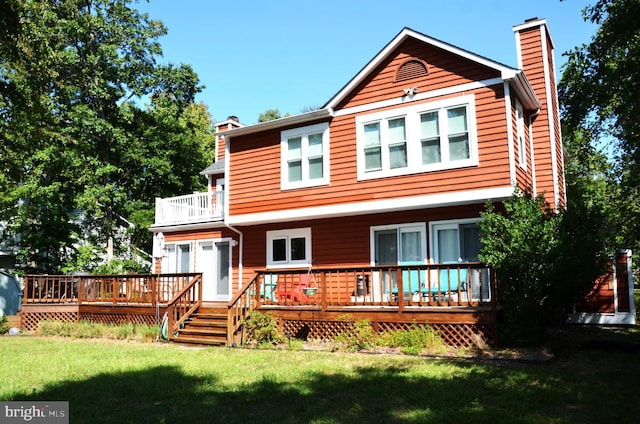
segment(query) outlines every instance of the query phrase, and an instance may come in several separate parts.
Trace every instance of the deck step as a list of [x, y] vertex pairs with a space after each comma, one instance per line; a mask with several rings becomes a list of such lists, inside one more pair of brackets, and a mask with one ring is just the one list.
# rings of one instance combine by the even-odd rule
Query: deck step
[[220, 346], [226, 345], [227, 339], [227, 314], [225, 310], [210, 308], [201, 308], [193, 314], [190, 319], [185, 322], [183, 327], [178, 330], [177, 337], [171, 339], [173, 342], [189, 344]]

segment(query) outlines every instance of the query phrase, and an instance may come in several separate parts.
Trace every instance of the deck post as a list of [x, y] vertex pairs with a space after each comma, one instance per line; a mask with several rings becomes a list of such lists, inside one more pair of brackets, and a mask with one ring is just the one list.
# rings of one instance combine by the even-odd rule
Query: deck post
[[402, 272], [401, 268], [396, 268], [396, 276], [398, 295], [398, 313], [402, 313], [404, 309], [404, 294], [403, 285]]
[[326, 275], [326, 271], [322, 271], [321, 286], [321, 291], [322, 295], [321, 300], [321, 312], [325, 312], [327, 304], [326, 299], [327, 294]]

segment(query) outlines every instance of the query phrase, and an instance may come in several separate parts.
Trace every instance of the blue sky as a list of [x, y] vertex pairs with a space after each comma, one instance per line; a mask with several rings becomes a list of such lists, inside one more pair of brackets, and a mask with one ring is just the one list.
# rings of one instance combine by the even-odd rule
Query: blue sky
[[229, 115], [236, 115], [245, 125], [257, 122], [259, 114], [269, 109], [279, 109], [281, 113], [299, 114], [303, 108], [322, 106], [354, 76], [390, 41], [405, 27], [409, 28], [513, 67], [517, 65], [513, 27], [532, 17], [546, 18], [555, 46], [556, 63], [558, 75], [565, 60], [562, 53], [589, 42], [597, 27], [582, 20], [582, 9], [594, 1], [576, 0], [436, 0], [280, 0], [262, 1], [240, 0], [229, 1], [207, 0], [143, 0], [138, 5], [139, 9], [164, 23], [169, 29], [168, 35], [160, 39], [164, 53], [163, 62], [190, 64], [206, 87], [196, 100], [206, 104], [215, 121], [225, 120]]

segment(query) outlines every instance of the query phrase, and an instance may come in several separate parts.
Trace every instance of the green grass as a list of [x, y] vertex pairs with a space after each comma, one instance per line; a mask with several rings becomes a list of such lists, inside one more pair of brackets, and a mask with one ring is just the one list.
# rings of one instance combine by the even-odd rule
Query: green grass
[[604, 332], [588, 330], [578, 338], [573, 334], [562, 333], [557, 338], [561, 343], [560, 356], [550, 363], [534, 363], [523, 361], [482, 361], [463, 359], [436, 359], [418, 356], [283, 350], [258, 350], [215, 348], [186, 348], [175, 344], [24, 336], [1, 336], [0, 400], [69, 400], [70, 422], [77, 423], [362, 423], [569, 423], [636, 422], [640, 396], [636, 387], [640, 377], [640, 334], [635, 331]]

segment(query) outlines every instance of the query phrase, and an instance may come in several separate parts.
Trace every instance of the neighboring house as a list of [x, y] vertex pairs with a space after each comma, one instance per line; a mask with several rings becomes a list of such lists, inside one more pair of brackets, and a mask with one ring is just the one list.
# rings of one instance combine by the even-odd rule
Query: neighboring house
[[14, 275], [4, 270], [0, 269], [0, 317], [3, 315], [16, 315], [20, 309], [20, 305], [22, 293], [17, 280]]
[[[218, 162], [203, 172], [209, 180], [209, 192], [157, 200], [156, 221], [150, 229], [155, 233], [156, 272], [203, 272], [203, 300], [229, 302], [260, 275], [262, 305], [305, 304], [307, 296], [265, 292], [272, 277], [280, 289], [286, 282], [284, 270], [338, 270], [356, 267], [362, 277], [344, 273], [352, 286], [342, 290], [343, 277], [323, 271], [322, 307], [304, 319], [309, 327], [320, 317], [326, 322], [336, 319], [325, 305], [360, 305], [369, 307], [356, 311], [380, 320], [378, 313], [396, 308], [405, 320], [449, 321], [462, 325], [476, 325], [477, 314], [462, 318], [461, 302], [451, 307], [453, 295], [467, 289], [467, 307], [495, 301], [488, 285], [489, 270], [468, 269], [459, 265], [477, 262], [480, 245], [478, 221], [487, 201], [498, 203], [512, 196], [515, 187], [543, 194], [554, 209], [566, 204], [562, 147], [556, 86], [553, 43], [545, 20], [533, 19], [515, 27], [518, 68], [510, 67], [405, 27], [356, 75], [319, 110], [244, 127], [233, 119], [218, 124]], [[458, 276], [473, 274], [460, 289], [451, 289], [446, 297], [451, 315], [408, 315], [397, 295], [401, 282], [406, 291], [414, 271], [421, 287], [433, 287], [434, 271], [424, 267], [456, 263]], [[297, 318], [274, 306], [274, 314], [290, 321]], [[431, 310], [419, 298], [415, 304], [426, 314]], [[410, 306], [421, 289], [411, 286]], [[404, 273], [387, 267], [402, 267]]]

